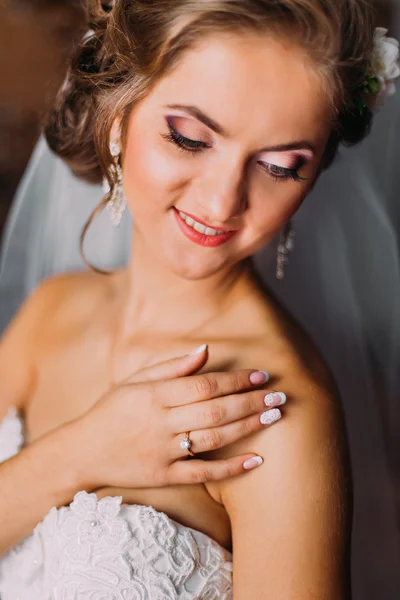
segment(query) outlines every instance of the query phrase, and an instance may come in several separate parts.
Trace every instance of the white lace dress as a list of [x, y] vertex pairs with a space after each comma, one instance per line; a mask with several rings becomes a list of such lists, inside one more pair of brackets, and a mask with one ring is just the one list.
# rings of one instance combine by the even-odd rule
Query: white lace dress
[[[0, 559], [0, 600], [201, 600], [232, 600], [232, 555], [206, 535], [177, 523], [164, 514], [148, 506], [122, 504], [122, 497], [106, 497], [98, 501], [95, 494], [79, 491], [69, 506], [59, 508], [53, 507], [41, 523], [36, 526], [33, 533]], [[12, 407], [0, 425], [0, 463], [16, 454], [24, 443], [22, 419]]]

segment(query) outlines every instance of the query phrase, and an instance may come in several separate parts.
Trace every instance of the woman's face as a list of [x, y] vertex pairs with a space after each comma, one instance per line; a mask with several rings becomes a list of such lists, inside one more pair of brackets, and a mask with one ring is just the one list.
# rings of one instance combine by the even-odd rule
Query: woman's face
[[137, 232], [151, 253], [177, 275], [191, 279], [207, 277], [253, 254], [269, 241], [298, 208], [315, 180], [330, 132], [330, 105], [324, 93], [320, 76], [309, 58], [296, 46], [287, 41], [250, 36], [220, 36], [205, 38], [195, 49], [185, 54], [171, 72], [159, 81], [149, 94], [135, 108], [129, 120], [123, 159], [124, 188]]

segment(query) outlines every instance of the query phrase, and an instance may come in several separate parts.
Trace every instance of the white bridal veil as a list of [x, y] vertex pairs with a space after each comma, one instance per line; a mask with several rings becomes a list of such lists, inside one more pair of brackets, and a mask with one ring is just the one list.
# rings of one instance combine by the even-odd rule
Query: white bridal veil
[[[400, 90], [397, 96], [390, 98], [376, 118], [372, 134], [361, 146], [351, 150], [342, 150], [334, 166], [323, 176], [295, 218], [296, 240], [284, 281], [279, 282], [274, 278], [275, 256], [269, 248], [255, 258], [263, 278], [314, 339], [334, 372], [342, 395], [348, 430], [353, 468], [355, 500], [352, 564], [354, 600], [392, 600], [400, 595], [400, 556], [399, 525], [396, 513], [400, 508], [400, 275], [398, 239], [400, 228]], [[73, 177], [65, 165], [50, 153], [45, 141], [40, 139], [15, 198], [4, 236], [0, 267], [0, 329], [5, 326], [27, 293], [46, 275], [84, 266], [79, 254], [79, 235], [86, 218], [101, 198], [101, 186], [91, 186]], [[123, 264], [129, 253], [131, 222], [126, 213], [119, 229], [113, 229], [106, 213], [96, 220], [88, 235], [87, 254], [92, 263], [109, 268]]]

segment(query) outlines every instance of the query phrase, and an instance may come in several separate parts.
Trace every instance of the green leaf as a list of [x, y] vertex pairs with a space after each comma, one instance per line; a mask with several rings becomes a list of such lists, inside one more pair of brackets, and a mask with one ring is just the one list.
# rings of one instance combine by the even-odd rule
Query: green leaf
[[371, 78], [368, 83], [368, 89], [370, 93], [374, 94], [378, 94], [380, 91], [380, 84], [377, 78]]

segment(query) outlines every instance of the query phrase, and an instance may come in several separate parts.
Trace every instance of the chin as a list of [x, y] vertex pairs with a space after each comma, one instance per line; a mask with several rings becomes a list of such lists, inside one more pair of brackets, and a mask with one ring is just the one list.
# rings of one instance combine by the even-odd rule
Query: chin
[[183, 257], [178, 255], [172, 256], [166, 253], [165, 257], [166, 267], [177, 276], [183, 279], [195, 281], [206, 279], [215, 275], [230, 266], [231, 266], [231, 262], [222, 259], [216, 260], [209, 256], [203, 260], [193, 256], [188, 256]]
[[183, 279], [194, 281], [198, 281], [206, 279], [215, 275], [223, 269], [222, 265], [220, 268], [219, 268], [214, 265], [203, 265], [199, 264], [195, 266], [191, 265], [184, 265], [175, 263], [171, 265], [171, 270], [174, 274]]

